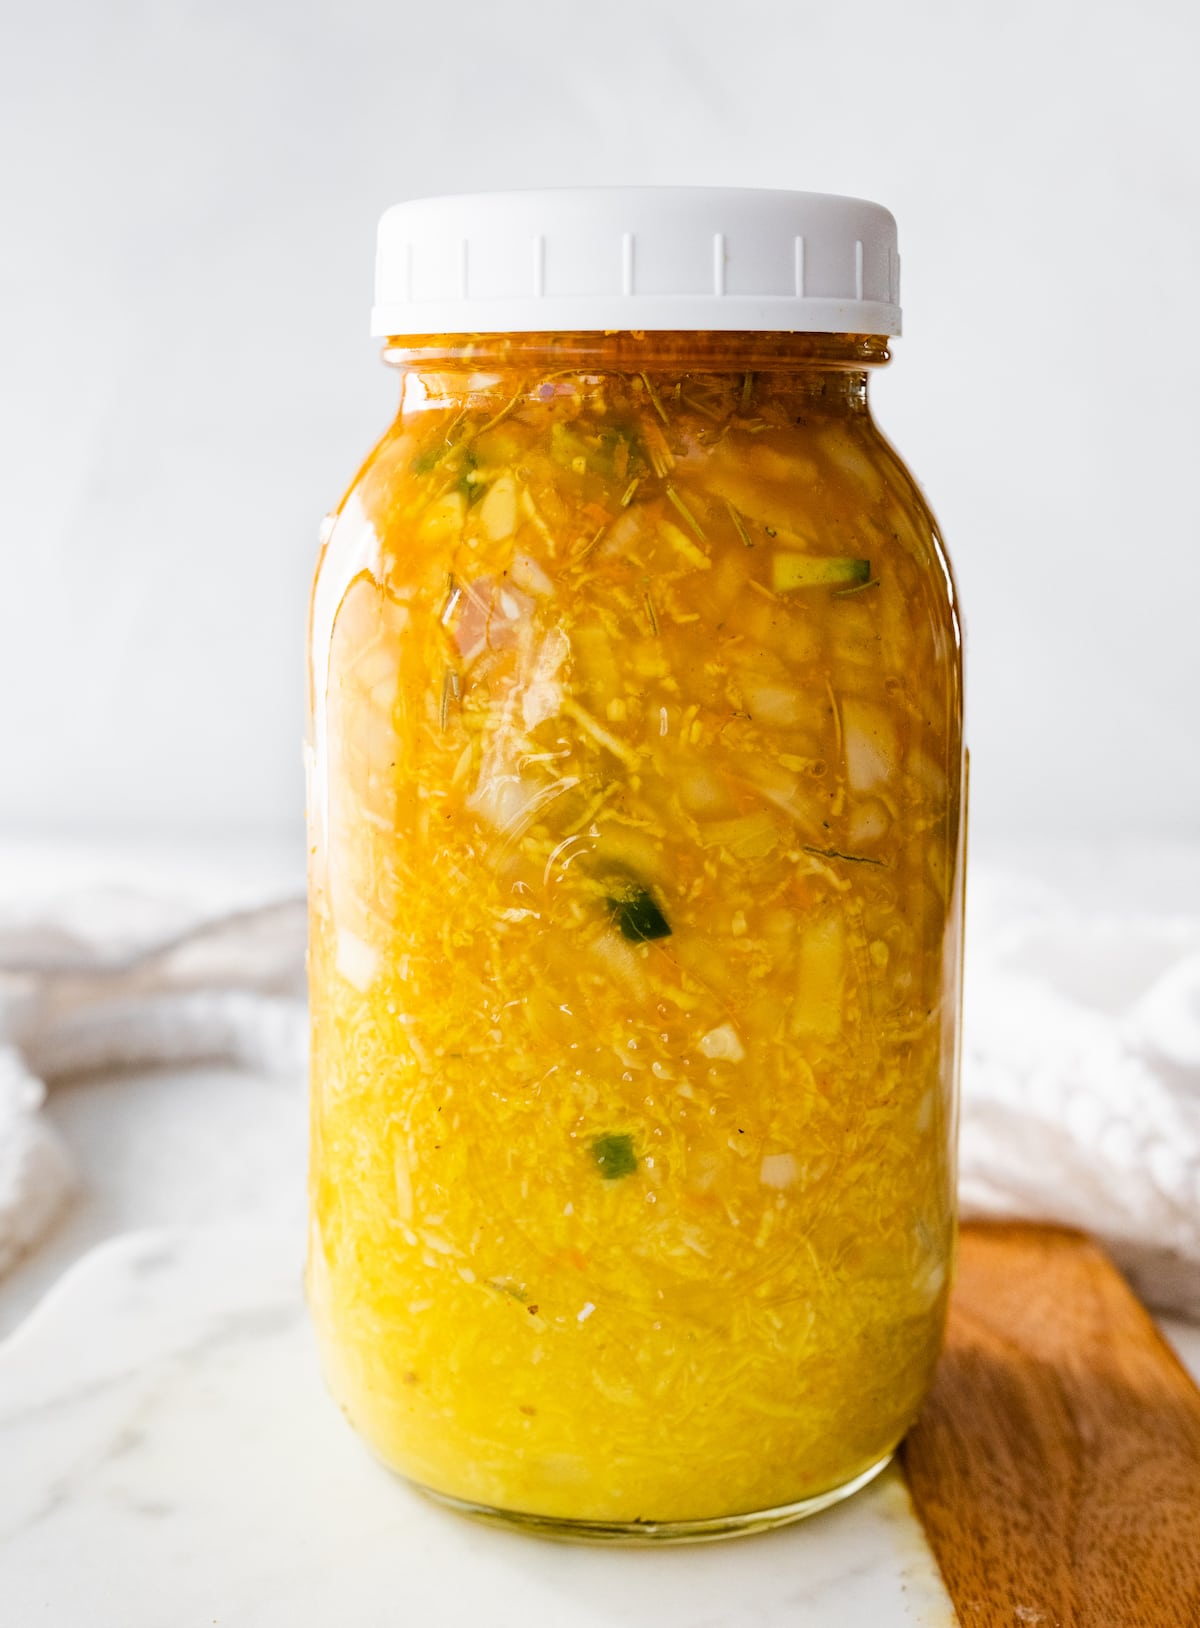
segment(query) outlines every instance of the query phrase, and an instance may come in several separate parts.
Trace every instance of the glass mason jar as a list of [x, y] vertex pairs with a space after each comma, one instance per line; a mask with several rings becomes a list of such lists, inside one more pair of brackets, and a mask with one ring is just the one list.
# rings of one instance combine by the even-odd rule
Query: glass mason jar
[[[490, 199], [439, 200], [386, 215], [379, 276], [391, 276], [403, 233], [405, 289], [377, 318], [402, 387], [399, 412], [327, 526], [312, 600], [310, 769], [312, 1082], [310, 1298], [330, 1387], [355, 1426], [387, 1464], [455, 1506], [566, 1534], [613, 1538], [714, 1536], [794, 1518], [862, 1486], [887, 1460], [918, 1409], [940, 1348], [953, 1250], [955, 1109], [964, 820], [960, 636], [951, 572], [929, 507], [870, 416], [867, 379], [896, 327], [892, 218], [875, 206], [798, 194], [650, 193], [511, 196], [498, 227]], [[639, 307], [637, 289], [573, 296], [411, 298], [412, 263], [468, 238], [475, 266], [527, 228], [537, 257], [627, 210], [640, 222], [635, 241], [678, 247], [693, 216], [733, 218], [719, 251], [749, 278], [769, 232], [819, 262], [841, 252], [847, 288], [752, 299], [728, 287]]]

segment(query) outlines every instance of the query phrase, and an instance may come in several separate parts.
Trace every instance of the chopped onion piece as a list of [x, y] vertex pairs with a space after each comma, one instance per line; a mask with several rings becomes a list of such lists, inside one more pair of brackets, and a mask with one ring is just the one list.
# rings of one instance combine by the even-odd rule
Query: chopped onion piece
[[355, 934], [344, 928], [339, 928], [337, 936], [337, 954], [336, 963], [339, 974], [361, 992], [366, 993], [374, 981], [379, 966], [379, 954], [373, 947]]
[[760, 1169], [760, 1178], [763, 1185], [782, 1190], [794, 1184], [798, 1176], [798, 1163], [793, 1153], [783, 1153], [765, 1156], [762, 1161]]
[[881, 707], [849, 697], [842, 704], [846, 772], [851, 787], [856, 791], [870, 791], [888, 781], [894, 772], [898, 753], [897, 731], [894, 721]]
[[542, 568], [529, 554], [519, 553], [514, 554], [509, 572], [511, 580], [520, 588], [539, 597], [548, 597], [554, 593], [554, 583]]

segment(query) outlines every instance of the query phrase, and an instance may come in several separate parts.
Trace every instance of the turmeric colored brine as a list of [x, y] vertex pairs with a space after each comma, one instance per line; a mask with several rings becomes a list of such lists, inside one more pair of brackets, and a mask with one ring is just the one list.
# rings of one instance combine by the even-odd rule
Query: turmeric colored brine
[[869, 413], [866, 378], [898, 326], [894, 226], [878, 206], [809, 194], [649, 190], [430, 200], [384, 216], [377, 323], [401, 380], [401, 410], [326, 526], [311, 608], [310, 768], [312, 1083], [310, 1298], [330, 1386], [351, 1421], [388, 1465], [458, 1507], [563, 1535], [628, 1539], [713, 1537], [797, 1517], [855, 1490], [885, 1463], [921, 1405], [940, 1346], [952, 1259], [963, 832], [960, 635], [952, 579], [931, 512]]

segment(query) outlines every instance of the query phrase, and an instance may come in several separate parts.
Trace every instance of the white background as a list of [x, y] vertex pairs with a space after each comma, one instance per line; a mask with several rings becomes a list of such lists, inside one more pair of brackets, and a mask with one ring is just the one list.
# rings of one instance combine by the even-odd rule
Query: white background
[[907, 334], [875, 391], [878, 416], [931, 494], [953, 553], [967, 614], [976, 835], [1160, 839], [1200, 830], [1197, 700], [1200, 559], [1192, 376], [1200, 347], [1200, 158], [1194, 74], [1199, 32], [1194, 4], [968, 3], [777, 0], [460, 0], [440, 6], [403, 0], [164, 0], [158, 4], [10, 0], [0, 55], [0, 347], [0, 831], [141, 836], [240, 833], [292, 843], [300, 833], [303, 621], [318, 524], [391, 414], [394, 388], [366, 335], [375, 217], [392, 200], [437, 191], [598, 182], [750, 184], [848, 192], [882, 200], [899, 218]]

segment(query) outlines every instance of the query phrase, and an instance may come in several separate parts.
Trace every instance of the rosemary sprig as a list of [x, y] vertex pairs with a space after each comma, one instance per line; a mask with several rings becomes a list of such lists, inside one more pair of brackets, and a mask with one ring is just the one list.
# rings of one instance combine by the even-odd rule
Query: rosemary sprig
[[802, 845], [801, 851], [811, 855], [828, 859], [842, 860], [847, 862], [868, 864], [885, 867], [887, 862], [881, 858], [853, 854], [833, 849], [827, 849], [806, 845]]
[[643, 372], [640, 376], [643, 382], [651, 402], [654, 408], [664, 425], [669, 424], [669, 418], [657, 393], [647, 373]]
[[726, 500], [726, 506], [731, 520], [743, 544], [748, 548], [753, 548], [754, 544], [750, 537], [742, 517], [731, 501]]
[[665, 493], [669, 501], [701, 542], [707, 542], [706, 534], [677, 491], [671, 484], [667, 483], [665, 487]]

